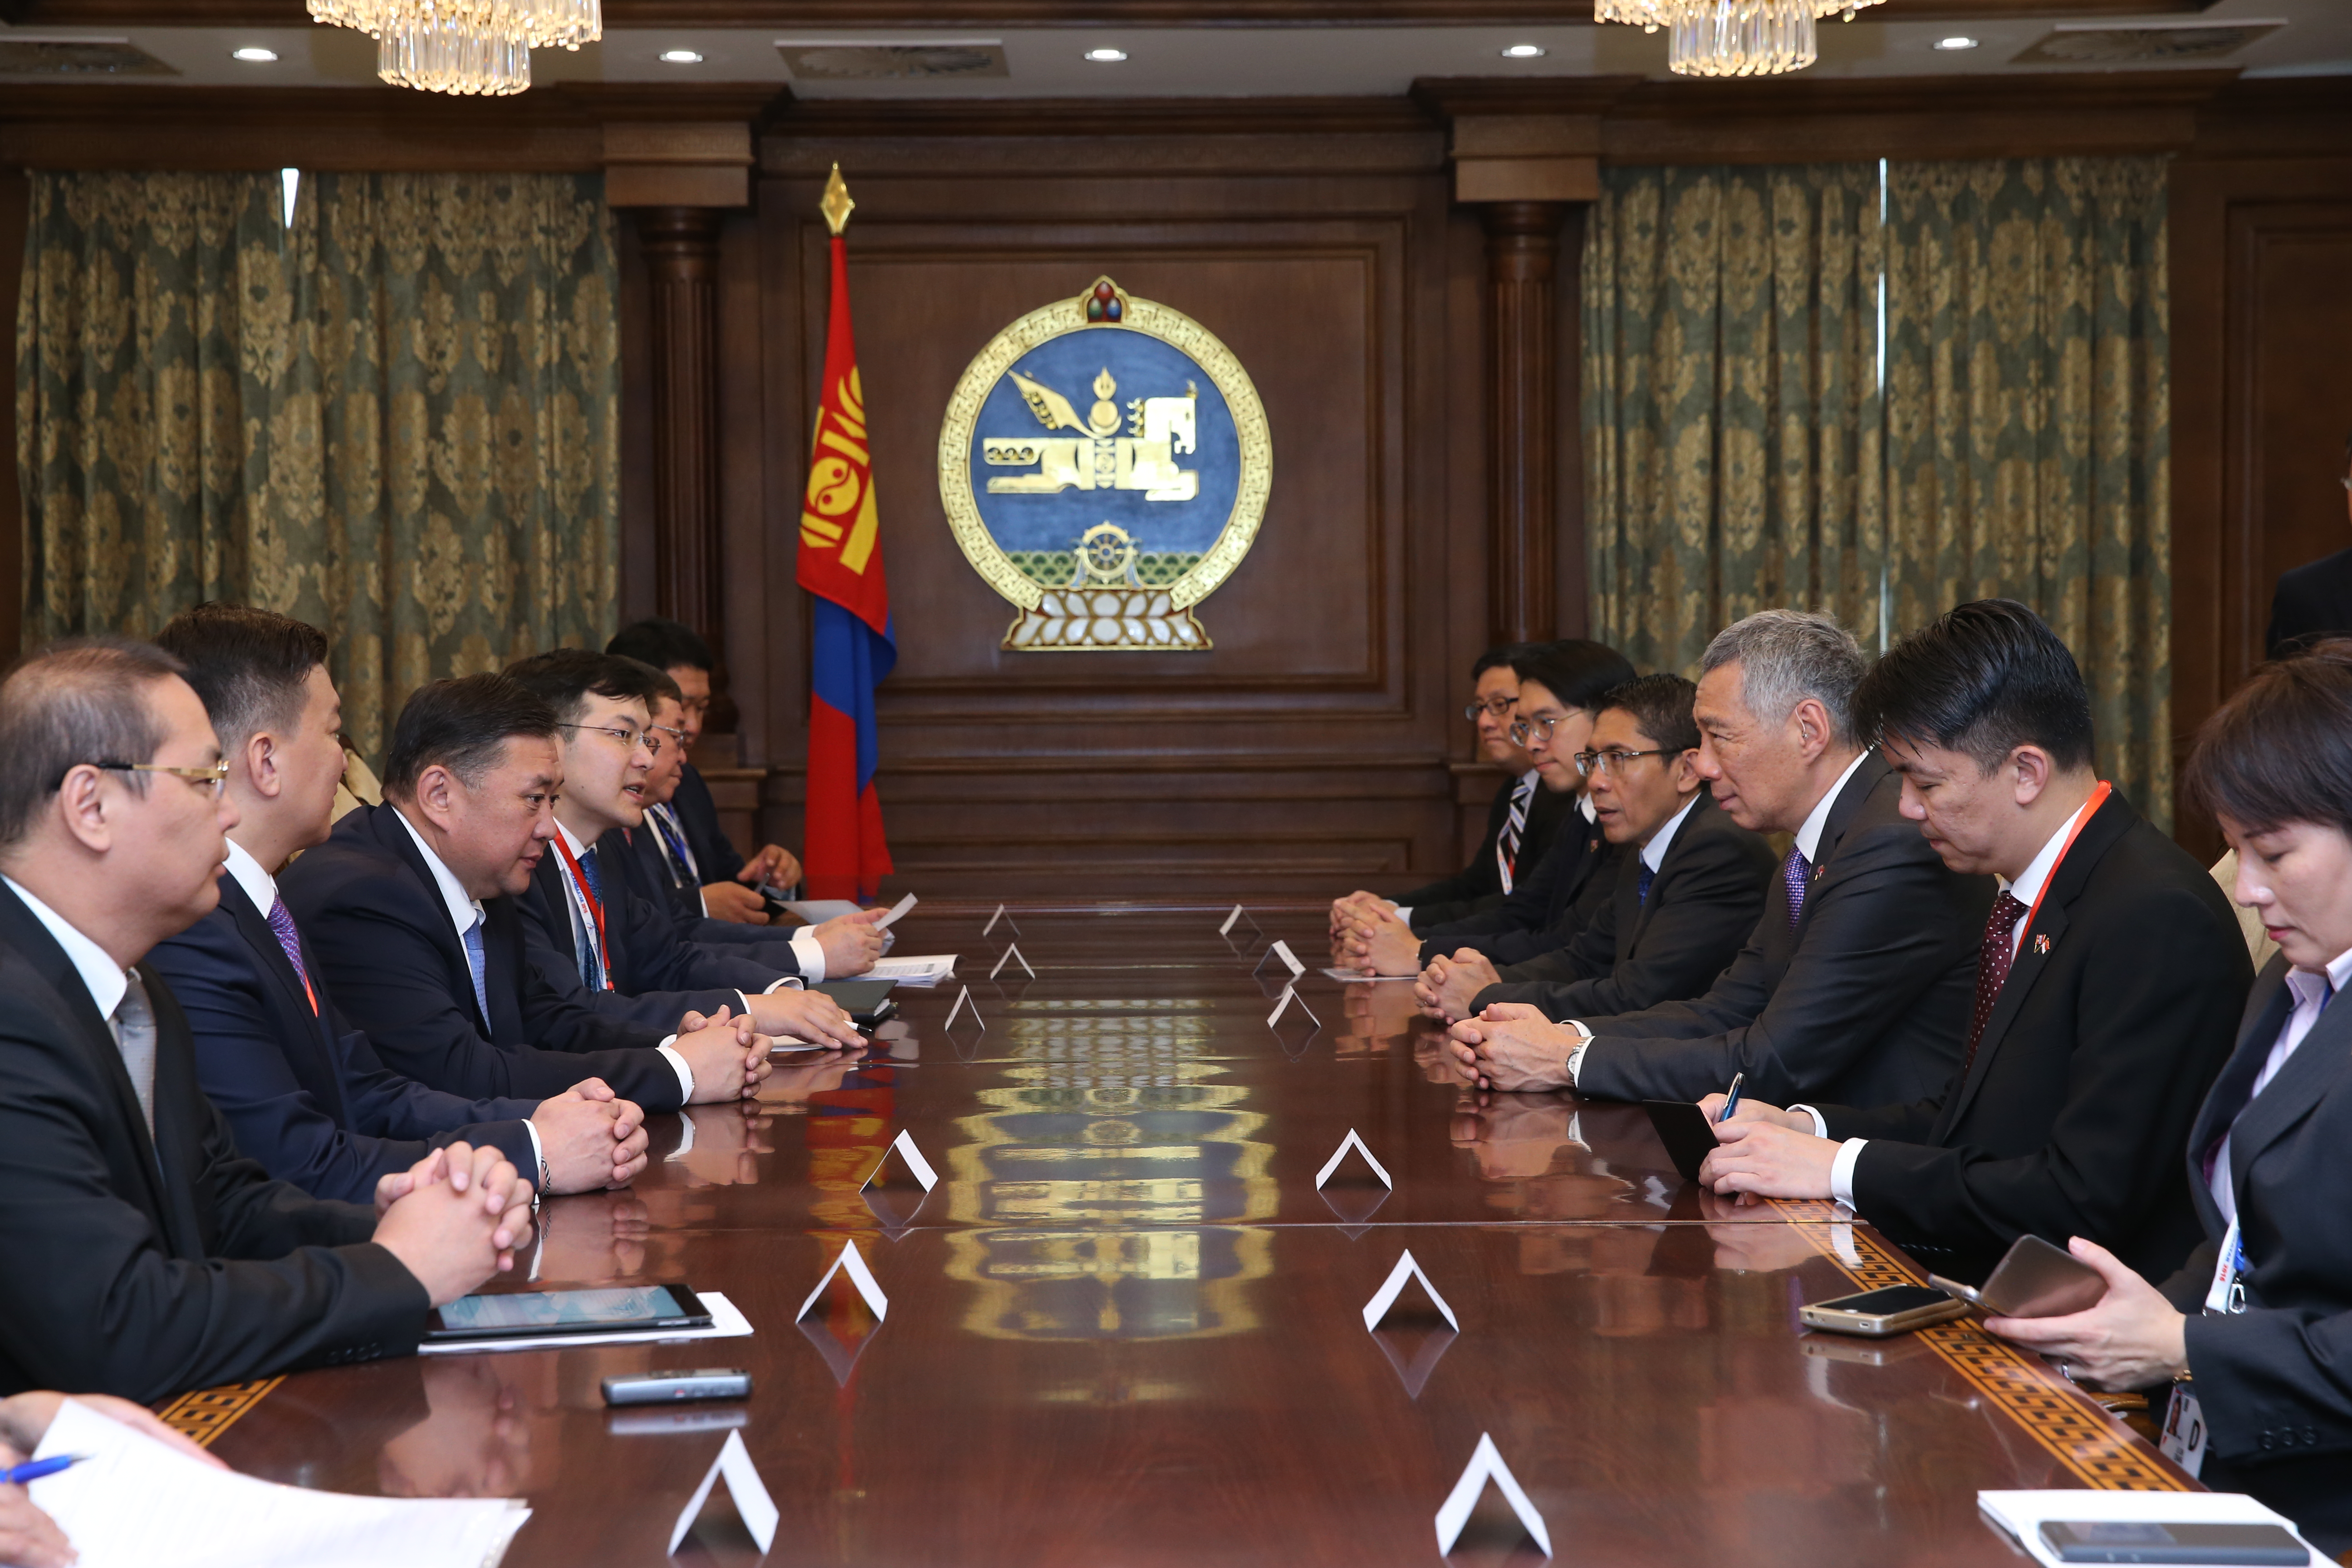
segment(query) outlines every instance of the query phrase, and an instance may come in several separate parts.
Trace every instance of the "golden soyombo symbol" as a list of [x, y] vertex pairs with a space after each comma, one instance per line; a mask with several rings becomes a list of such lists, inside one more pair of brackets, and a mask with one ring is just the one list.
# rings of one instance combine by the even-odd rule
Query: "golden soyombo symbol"
[[[996, 335], [969, 365], [956, 386], [942, 424], [938, 461], [942, 500], [959, 544], [982, 579], [1020, 610], [1002, 645], [1008, 650], [1205, 650], [1212, 643], [1191, 609], [1227, 579], [1253, 543], [1270, 491], [1271, 446], [1264, 412], [1245, 371], [1211, 332], [1172, 308], [1128, 295], [1106, 277], [1080, 296], [1030, 312]], [[1073, 396], [1093, 394], [1084, 413]]]

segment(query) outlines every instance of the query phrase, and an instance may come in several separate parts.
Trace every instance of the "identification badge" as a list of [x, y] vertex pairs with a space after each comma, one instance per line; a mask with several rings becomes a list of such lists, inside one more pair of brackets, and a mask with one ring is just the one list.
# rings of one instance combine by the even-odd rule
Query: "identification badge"
[[2208, 1446], [2208, 1434], [2199, 1401], [2187, 1384], [2176, 1384], [2159, 1444], [2160, 1452], [2193, 1478], [2199, 1476]]
[[2245, 1292], [2242, 1278], [2246, 1268], [2246, 1261], [2238, 1220], [2233, 1217], [2221, 1243], [2214, 1275], [2204, 1302], [2204, 1310], [2210, 1314], [2232, 1314], [2244, 1311], [2246, 1307]]

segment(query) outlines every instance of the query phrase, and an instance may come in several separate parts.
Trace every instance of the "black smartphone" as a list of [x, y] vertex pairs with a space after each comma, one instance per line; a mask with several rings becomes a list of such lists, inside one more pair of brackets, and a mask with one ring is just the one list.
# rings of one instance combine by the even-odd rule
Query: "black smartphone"
[[430, 1343], [706, 1327], [711, 1326], [711, 1314], [692, 1290], [679, 1283], [656, 1285], [467, 1296], [431, 1312], [424, 1340]]
[[2217, 1568], [2304, 1568], [2312, 1562], [2310, 1552], [2287, 1531], [2272, 1524], [2180, 1523], [2052, 1521], [2039, 1527], [2042, 1541], [2061, 1562], [2088, 1563], [2150, 1563], [2213, 1565]]
[[823, 983], [810, 988], [832, 997], [861, 1028], [870, 1029], [895, 1016], [898, 1007], [890, 994], [897, 982], [889, 979], [875, 980], [855, 979]]
[[1686, 1101], [1643, 1100], [1643, 1104], [1675, 1167], [1685, 1181], [1697, 1182], [1703, 1160], [1718, 1145], [1710, 1123], [1698, 1104]]

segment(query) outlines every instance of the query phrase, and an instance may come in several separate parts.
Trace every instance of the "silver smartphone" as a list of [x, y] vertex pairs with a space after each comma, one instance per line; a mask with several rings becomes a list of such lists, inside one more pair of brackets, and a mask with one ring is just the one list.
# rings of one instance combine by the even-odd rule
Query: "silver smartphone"
[[1810, 1327], [1878, 1338], [1902, 1332], [1961, 1315], [1967, 1306], [1939, 1290], [1918, 1285], [1887, 1287], [1801, 1308], [1800, 1320]]
[[2020, 1236], [1981, 1287], [1970, 1287], [1931, 1274], [1928, 1282], [1939, 1290], [1994, 1315], [2015, 1318], [2062, 1316], [2089, 1310], [2105, 1295], [2105, 1282], [2096, 1270], [2062, 1249], [2033, 1235]]
[[752, 1389], [749, 1373], [742, 1369], [705, 1369], [695, 1371], [608, 1376], [601, 1381], [604, 1401], [611, 1405], [662, 1405], [682, 1401], [748, 1398]]

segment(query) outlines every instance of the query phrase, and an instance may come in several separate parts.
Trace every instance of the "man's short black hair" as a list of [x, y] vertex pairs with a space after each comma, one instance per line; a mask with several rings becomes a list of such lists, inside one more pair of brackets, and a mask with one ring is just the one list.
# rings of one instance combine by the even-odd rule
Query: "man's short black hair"
[[235, 754], [256, 732], [289, 731], [301, 715], [310, 672], [326, 664], [330, 644], [322, 632], [307, 624], [267, 609], [222, 602], [205, 602], [179, 613], [156, 635], [155, 643], [182, 662], [184, 677], [203, 700], [225, 755]]
[[713, 670], [715, 659], [707, 642], [692, 629], [676, 620], [661, 617], [649, 617], [623, 627], [608, 643], [604, 652], [635, 659], [662, 670], [688, 667], [707, 672]]
[[1625, 710], [1654, 747], [1680, 752], [1696, 749], [1701, 742], [1693, 713], [1697, 686], [1687, 679], [1673, 672], [1661, 672], [1637, 678], [1611, 689], [1598, 701], [1596, 712], [1612, 709]]
[[2331, 637], [2289, 658], [2262, 666], [2200, 726], [2184, 772], [2184, 795], [2206, 809], [2228, 816], [2249, 833], [2265, 833], [2295, 821], [2328, 825], [2352, 836], [2352, 638]]
[[554, 739], [559, 731], [556, 715], [542, 698], [506, 675], [486, 672], [430, 682], [411, 695], [395, 722], [382, 781], [387, 795], [412, 797], [423, 771], [436, 764], [444, 766], [469, 785], [475, 785], [499, 759], [507, 741], [513, 738]]
[[1571, 638], [1534, 645], [1511, 662], [1520, 679], [1539, 682], [1566, 708], [1594, 711], [1605, 693], [1635, 679], [1635, 670], [1622, 656], [1604, 645], [1588, 639]]
[[1532, 650], [1535, 645], [1525, 643], [1507, 643], [1489, 647], [1474, 662], [1472, 672], [1474, 683], [1489, 670], [1500, 668], [1514, 668], [1517, 660]]
[[2094, 759], [2093, 724], [2087, 689], [2070, 650], [2038, 615], [2015, 600], [1986, 599], [1964, 604], [1897, 643], [1864, 676], [1853, 696], [1858, 730], [1874, 742], [1890, 739], [1964, 752], [1989, 774], [2020, 745], [2038, 745], [2061, 770], [2088, 767]]
[[592, 693], [615, 701], [640, 700], [649, 708], [666, 686], [674, 694], [677, 686], [661, 669], [632, 658], [578, 648], [558, 648], [530, 656], [509, 666], [506, 673], [546, 701], [562, 723], [578, 721]]

